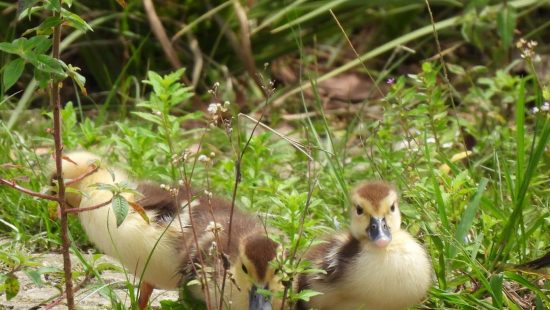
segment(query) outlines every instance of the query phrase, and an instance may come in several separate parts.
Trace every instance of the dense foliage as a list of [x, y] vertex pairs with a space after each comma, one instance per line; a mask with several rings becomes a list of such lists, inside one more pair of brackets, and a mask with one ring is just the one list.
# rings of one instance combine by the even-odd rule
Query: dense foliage
[[[545, 254], [550, 246], [550, 86], [548, 27], [549, 1], [436, 0], [432, 1], [157, 1], [152, 8], [161, 25], [152, 23], [150, 1], [98, 1], [92, 4], [79, 1], [42, 0], [36, 1], [0, 2], [0, 63], [2, 78], [0, 89], [0, 177], [40, 192], [48, 185], [46, 173], [53, 149], [47, 85], [52, 81], [61, 81], [64, 150], [89, 149], [136, 177], [172, 185], [180, 182], [182, 169], [194, 186], [231, 200], [238, 164], [241, 174], [236, 197], [238, 206], [261, 215], [263, 221], [281, 231], [280, 240], [291, 254], [279, 266], [286, 284], [308, 268], [300, 255], [325, 234], [348, 227], [349, 191], [352, 185], [364, 179], [384, 179], [400, 188], [404, 227], [426, 245], [434, 266], [434, 285], [421, 308], [500, 309], [546, 309], [550, 307], [548, 269], [526, 271], [516, 266]], [[58, 251], [60, 240], [55, 205], [0, 185], [0, 288], [7, 301], [24, 293], [18, 281], [25, 276], [38, 286], [59, 286], [61, 269], [43, 266], [35, 253]], [[123, 308], [124, 301], [112, 293], [113, 285], [103, 285], [102, 272], [119, 268], [84, 257], [90, 246], [75, 216], [71, 221], [72, 251], [85, 267], [74, 270], [73, 279], [96, 277], [99, 281], [86, 288], [109, 297], [113, 308]], [[50, 56], [53, 27], [62, 25], [61, 62]], [[289, 292], [289, 300], [307, 299], [312, 292]], [[164, 45], [159, 30], [171, 36]], [[174, 303], [166, 301], [162, 306], [173, 310]]]

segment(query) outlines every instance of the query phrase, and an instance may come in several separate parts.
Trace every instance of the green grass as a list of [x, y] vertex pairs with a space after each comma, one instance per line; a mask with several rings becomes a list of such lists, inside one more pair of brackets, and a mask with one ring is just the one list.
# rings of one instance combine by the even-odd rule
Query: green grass
[[[421, 308], [452, 309], [521, 309], [522, 301], [537, 309], [550, 308], [550, 287], [547, 271], [525, 272], [514, 266], [545, 254], [550, 246], [550, 152], [550, 120], [548, 112], [531, 112], [550, 100], [543, 96], [544, 83], [530, 61], [510, 60], [515, 51], [509, 48], [512, 24], [539, 41], [539, 49], [548, 52], [548, 42], [540, 41], [547, 25], [534, 13], [545, 1], [507, 1], [513, 13], [499, 13], [506, 2], [490, 1], [487, 10], [480, 9], [486, 1], [469, 1], [466, 6], [456, 1], [432, 1], [436, 24], [432, 25], [421, 0], [402, 7], [403, 1], [378, 6], [351, 1], [326, 1], [314, 6], [310, 0], [292, 3], [261, 1], [248, 12], [248, 19], [256, 19], [250, 30], [257, 65], [283, 55], [300, 60], [298, 83], [277, 88], [274, 95], [265, 101], [256, 89], [224, 37], [226, 31], [240, 31], [233, 7], [229, 2], [217, 2], [209, 9], [178, 5], [158, 9], [170, 34], [181, 30], [198, 39], [207, 62], [197, 88], [199, 101], [188, 100], [189, 90], [178, 83], [183, 71], [172, 73], [147, 26], [139, 2], [132, 2], [123, 10], [107, 4], [92, 8], [100, 15], [89, 17], [94, 33], [66, 32], [61, 49], [72, 53], [88, 80], [89, 96], [70, 96], [74, 102], [66, 105], [63, 113], [65, 150], [81, 148], [92, 150], [139, 178], [169, 183], [190, 177], [194, 186], [231, 200], [235, 177], [235, 165], [242, 151], [241, 178], [236, 197], [237, 206], [260, 214], [266, 223], [281, 231], [280, 241], [293, 255], [283, 262], [286, 280], [308, 267], [300, 259], [303, 252], [325, 234], [348, 228], [349, 188], [364, 179], [385, 179], [400, 188], [404, 227], [425, 245], [433, 261], [434, 285]], [[0, 93], [0, 178], [17, 179], [21, 185], [38, 191], [47, 185], [46, 168], [53, 142], [45, 129], [51, 126], [44, 99], [28, 71], [16, 91]], [[58, 270], [43, 269], [32, 257], [32, 252], [50, 252], [60, 248], [59, 226], [55, 218], [55, 206], [0, 185], [0, 267], [0, 290], [13, 292], [14, 272], [22, 269], [30, 277], [43, 274], [58, 274]], [[361, 112], [339, 115], [327, 107], [320, 82], [353, 68], [363, 75], [368, 69], [383, 91], [383, 98], [335, 104]], [[83, 254], [91, 247], [76, 218], [71, 218], [72, 250], [89, 274], [101, 280], [98, 289], [111, 299], [113, 308], [124, 308], [110, 286], [101, 283], [102, 271], [113, 267], [87, 261]], [[426, 61], [439, 50], [430, 38], [434, 26], [446, 48], [458, 42], [482, 59], [463, 52], [446, 56], [450, 85], [446, 84], [440, 61]], [[266, 106], [269, 110], [262, 120], [269, 126], [304, 146], [299, 150], [278, 135], [258, 127], [247, 144], [255, 123], [237, 115], [241, 112], [263, 112]], [[347, 33], [355, 44], [362, 39], [355, 33], [364, 23], [376, 30], [358, 57], [347, 55], [349, 46], [341, 30]], [[227, 126], [214, 124], [205, 110], [208, 103], [230, 101]], [[172, 156], [197, 149], [200, 144], [200, 152], [183, 163], [172, 164]], [[10, 41], [20, 35], [13, 26], [0, 20], [9, 31], [0, 35], [1, 41]], [[103, 36], [125, 42], [121, 48], [110, 48], [98, 41]], [[466, 152], [465, 139], [475, 141], [467, 158], [453, 161], [452, 156]], [[325, 61], [320, 45], [330, 46], [332, 64], [320, 70]], [[362, 112], [375, 105], [383, 111], [375, 119]], [[178, 22], [177, 12], [183, 12], [192, 19], [183, 27]], [[309, 116], [286, 122], [283, 115], [305, 113]], [[130, 300], [135, 302], [134, 283], [126, 282]], [[196, 160], [200, 153], [213, 158], [209, 165]], [[418, 53], [413, 55], [397, 48], [406, 43]], [[331, 8], [344, 28], [340, 29], [326, 10]], [[90, 9], [77, 2], [74, 9], [82, 15]], [[214, 14], [227, 23], [223, 29], [211, 19]], [[183, 43], [177, 41], [176, 46], [187, 56]], [[388, 77], [395, 77], [394, 84], [381, 83]], [[0, 65], [8, 62], [7, 56], [0, 54]], [[221, 86], [209, 94], [215, 81]], [[246, 99], [236, 103], [237, 92]], [[178, 307], [167, 301], [163, 308]], [[294, 300], [300, 296], [291, 292], [289, 297]], [[271, 73], [260, 70], [267, 80]], [[219, 32], [215, 38], [205, 34]], [[66, 82], [65, 90], [74, 88]]]

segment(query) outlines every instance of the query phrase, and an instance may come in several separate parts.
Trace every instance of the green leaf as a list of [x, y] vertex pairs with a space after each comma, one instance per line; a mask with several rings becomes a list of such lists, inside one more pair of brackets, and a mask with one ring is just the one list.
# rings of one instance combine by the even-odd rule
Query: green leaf
[[61, 14], [63, 18], [67, 21], [68, 25], [84, 32], [88, 31], [93, 31], [93, 30], [89, 24], [84, 21], [81, 17], [67, 10], [63, 9]]
[[59, 0], [49, 0], [49, 4], [46, 5], [46, 9], [47, 8], [52, 11], [59, 12], [61, 11], [61, 1]]
[[138, 112], [130, 112], [133, 114], [148, 121], [155, 123], [155, 124], [162, 125], [162, 122], [160, 117], [156, 115], [150, 113]]
[[50, 47], [52, 43], [50, 38], [48, 36], [44, 35], [36, 35], [27, 40], [22, 40], [20, 44], [21, 48], [26, 52], [31, 52], [31, 51], [37, 54], [44, 54]]
[[18, 58], [8, 63], [4, 68], [3, 77], [4, 91], [5, 91], [12, 87], [17, 81], [21, 75], [25, 66], [25, 62], [23, 58]]
[[507, 281], [513, 281], [528, 289], [529, 289], [533, 292], [540, 298], [545, 301], [545, 302], [550, 303], [550, 296], [548, 296], [547, 292], [542, 290], [536, 285], [522, 276], [513, 272], [504, 272], [504, 277], [505, 277]]
[[501, 274], [496, 274], [491, 277], [490, 283], [492, 294], [490, 294], [494, 297], [493, 301], [493, 305], [498, 308], [502, 308], [503, 298], [502, 294], [503, 286], [503, 275]]
[[42, 285], [43, 283], [41, 276], [41, 274], [39, 271], [32, 269], [25, 269], [24, 271], [25, 273], [31, 280], [35, 285]]
[[45, 88], [48, 86], [50, 75], [40, 70], [35, 67], [34, 70], [34, 77], [37, 81], [39, 85], [40, 88]]
[[514, 32], [516, 25], [517, 14], [515, 9], [511, 6], [506, 6], [498, 12], [497, 17], [497, 31], [502, 40], [503, 44], [505, 48], [512, 46]]
[[7, 301], [8, 300], [10, 300], [15, 297], [18, 293], [20, 289], [20, 284], [18, 278], [13, 274], [9, 274], [6, 278], [4, 282], [4, 287]]
[[[488, 179], [482, 178], [479, 184], [476, 194], [473, 199], [466, 208], [458, 225], [455, 236], [456, 240], [463, 243], [466, 236], [472, 225], [481, 200], [481, 198], [485, 190], [486, 186], [488, 182]], [[453, 248], [452, 255], [453, 257], [456, 252], [456, 248]]]
[[449, 70], [451, 72], [457, 75], [464, 75], [465, 73], [465, 71], [463, 67], [459, 65], [447, 63], [447, 67]]
[[123, 196], [119, 195], [114, 195], [112, 201], [112, 207], [115, 214], [116, 219], [117, 223], [117, 227], [119, 227], [127, 216], [129, 208], [129, 204], [128, 202]]
[[31, 53], [27, 55], [27, 60], [32, 64], [39, 70], [47, 73], [55, 75], [55, 79], [61, 79], [67, 76], [65, 72], [64, 73], [63, 67], [60, 61], [48, 55]]
[[302, 300], [307, 301], [309, 301], [311, 297], [312, 297], [322, 294], [319, 292], [307, 289], [305, 290], [303, 290], [297, 294], [297, 297]]
[[12, 54], [18, 54], [19, 51], [16, 45], [16, 44], [8, 42], [1, 42], [0, 45], [0, 51], [1, 51]]
[[[49, 17], [41, 23], [38, 27], [34, 28], [38, 34], [51, 35], [49, 34], [53, 33], [53, 28], [61, 24], [63, 21], [60, 17], [54, 16], [50, 16], [52, 17]], [[50, 42], [51, 44], [51, 40], [47, 40]]]

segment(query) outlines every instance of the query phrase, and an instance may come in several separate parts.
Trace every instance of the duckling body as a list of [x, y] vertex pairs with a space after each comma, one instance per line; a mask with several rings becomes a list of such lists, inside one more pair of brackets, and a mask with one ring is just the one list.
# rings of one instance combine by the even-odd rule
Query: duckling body
[[[117, 228], [115, 215], [110, 204], [106, 206], [88, 211], [77, 213], [80, 221], [90, 241], [102, 252], [117, 259], [132, 273], [141, 278], [143, 282], [154, 283], [155, 287], [163, 289], [173, 289], [177, 288], [182, 278], [178, 267], [183, 258], [179, 247], [182, 232], [178, 221], [173, 221], [169, 228], [163, 233], [166, 227], [154, 222], [148, 224], [138, 213], [131, 210], [121, 225]], [[111, 191], [97, 189], [92, 185], [99, 184], [113, 184], [123, 182], [131, 182], [123, 171], [101, 168], [72, 186], [83, 194], [71, 192], [67, 198], [68, 203], [74, 207], [84, 208], [94, 206], [112, 199]], [[99, 157], [87, 152], [76, 152], [68, 155], [71, 161], [63, 161], [64, 179], [71, 179], [77, 178], [90, 170], [90, 166], [99, 161]], [[125, 193], [121, 195], [129, 201], [136, 201], [140, 199], [133, 194]], [[156, 210], [145, 210], [149, 218], [155, 218]], [[181, 219], [183, 223], [188, 224], [189, 220], [182, 214]], [[150, 253], [153, 253], [150, 260], [145, 268]]]
[[[352, 212], [352, 226], [350, 231], [342, 232], [330, 237], [324, 242], [310, 249], [306, 255], [306, 259], [310, 260], [315, 268], [324, 270], [327, 274], [301, 274], [298, 280], [298, 290], [310, 289], [323, 294], [312, 297], [309, 303], [303, 302], [298, 303], [298, 309], [396, 309], [405, 309], [421, 301], [431, 284], [431, 265], [425, 250], [409, 233], [400, 229], [400, 218], [397, 207], [396, 195], [392, 195], [393, 189], [387, 185], [381, 183], [377, 185], [388, 188], [378, 188], [384, 195], [378, 193], [376, 201], [368, 202], [357, 197]], [[374, 220], [364, 220], [365, 215], [372, 216], [378, 219], [383, 218], [382, 225], [388, 225], [386, 232], [387, 236], [377, 237], [375, 233], [368, 233]], [[354, 195], [359, 191], [355, 188]], [[377, 204], [379, 208], [372, 208]], [[379, 231], [384, 230], [378, 226]], [[386, 210], [390, 212], [388, 217]], [[363, 197], [368, 196], [366, 192]]]
[[[199, 262], [199, 252], [206, 267], [216, 269], [220, 257], [226, 257], [227, 261], [222, 268], [229, 268], [237, 289], [229, 278], [224, 293], [225, 304], [235, 309], [248, 309], [252, 294], [260, 301], [261, 306], [270, 302], [251, 293], [252, 288], [260, 284], [262, 288], [274, 288], [277, 282], [268, 262], [275, 258], [277, 244], [266, 236], [266, 230], [257, 218], [234, 208], [231, 241], [228, 245], [229, 218], [231, 211], [231, 205], [222, 199], [205, 195], [199, 195], [182, 187], [172, 192], [167, 191], [157, 184], [148, 182], [133, 183], [123, 171], [101, 168], [71, 186], [81, 193], [69, 192], [66, 198], [67, 203], [74, 207], [85, 208], [109, 201], [113, 198], [111, 191], [98, 189], [95, 184], [112, 184], [124, 182], [137, 189], [138, 194], [128, 193], [121, 194], [130, 202], [136, 203], [143, 207], [150, 220], [149, 224], [138, 213], [131, 209], [126, 218], [118, 228], [116, 224], [116, 219], [110, 203], [103, 207], [78, 213], [82, 225], [91, 242], [102, 252], [117, 259], [132, 273], [141, 278], [142, 282], [139, 308], [145, 308], [153, 288], [170, 289], [177, 289], [184, 283], [201, 275], [196, 266]], [[98, 163], [99, 157], [87, 152], [76, 152], [66, 155], [70, 160], [63, 160], [64, 179], [75, 179], [90, 171], [93, 166]], [[217, 305], [219, 291], [215, 286], [221, 284], [221, 272], [217, 272], [208, 284], [212, 304]], [[205, 299], [200, 285], [196, 285], [197, 297]], [[243, 274], [243, 264], [247, 264], [252, 274]], [[198, 248], [195, 241], [192, 228], [193, 223], [198, 241]], [[255, 255], [253, 249], [258, 249], [262, 255]], [[216, 247], [222, 255], [216, 255]]]

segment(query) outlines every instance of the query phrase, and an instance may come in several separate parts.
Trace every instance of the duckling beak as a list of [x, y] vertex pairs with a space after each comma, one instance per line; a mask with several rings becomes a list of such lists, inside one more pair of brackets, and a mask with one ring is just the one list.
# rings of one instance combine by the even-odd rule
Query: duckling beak
[[385, 218], [370, 217], [370, 224], [367, 229], [367, 233], [370, 239], [377, 247], [384, 248], [391, 242], [392, 238], [390, 230], [386, 222]]
[[[257, 292], [258, 287], [255, 285], [253, 285], [250, 291], [249, 296], [249, 310], [271, 310], [272, 308], [271, 301], [270, 303], [270, 298], [262, 295]], [[267, 284], [265, 288], [266, 290], [267, 288]]]

